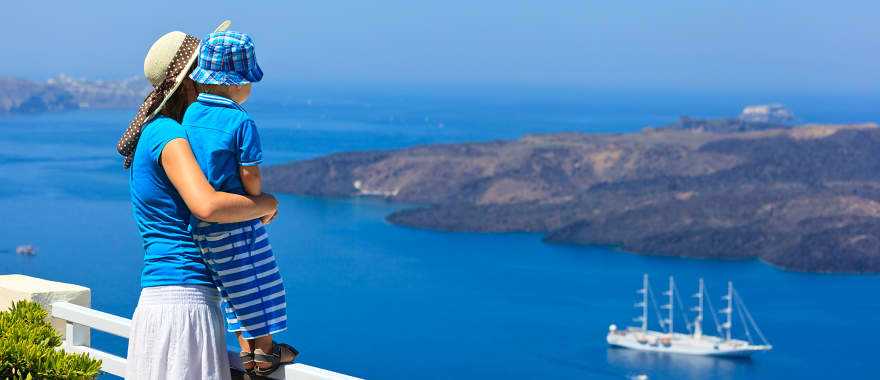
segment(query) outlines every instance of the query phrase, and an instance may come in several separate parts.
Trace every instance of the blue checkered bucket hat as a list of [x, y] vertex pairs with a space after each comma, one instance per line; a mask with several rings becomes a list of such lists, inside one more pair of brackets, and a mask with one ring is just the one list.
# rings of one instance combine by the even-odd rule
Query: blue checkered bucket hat
[[223, 31], [225, 32], [210, 33], [201, 45], [197, 66], [190, 75], [191, 79], [198, 83], [218, 85], [242, 85], [253, 82], [259, 82], [262, 78], [263, 74], [256, 60], [253, 40], [249, 35], [232, 31]]

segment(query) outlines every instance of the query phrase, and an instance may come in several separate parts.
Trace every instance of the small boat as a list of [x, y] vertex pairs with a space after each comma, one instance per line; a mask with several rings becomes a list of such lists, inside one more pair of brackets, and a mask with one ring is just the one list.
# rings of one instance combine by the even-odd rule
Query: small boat
[[16, 247], [16, 253], [22, 255], [35, 255], [36, 253], [36, 248], [32, 245], [21, 245]]
[[[717, 313], [727, 316], [723, 324], [719, 322], [704, 284], [703, 279], [699, 279], [699, 290], [693, 297], [697, 298], [697, 305], [690, 310], [697, 313], [692, 322], [683, 316], [688, 333], [677, 333], [674, 328], [675, 304], [684, 309], [673, 277], [669, 277], [669, 289], [662, 294], [667, 297], [668, 303], [660, 307], [667, 313], [666, 319], [661, 316], [649, 284], [648, 276], [646, 273], [643, 277], [643, 286], [638, 292], [642, 299], [634, 306], [641, 309], [641, 315], [633, 320], [641, 324], [621, 331], [613, 324], [609, 326], [607, 341], [610, 346], [647, 351], [681, 354], [726, 357], [749, 357], [756, 352], [770, 351], [772, 347], [758, 327], [739, 295], [733, 287], [732, 282], [728, 282], [727, 293], [721, 298], [726, 303], [726, 307]], [[718, 336], [707, 335], [703, 334], [704, 301], [706, 301], [714, 321]], [[743, 324], [747, 340], [733, 339], [732, 334], [734, 309], [736, 309]], [[650, 330], [648, 322], [648, 304], [654, 305], [662, 331]], [[760, 343], [756, 344], [758, 338]]]

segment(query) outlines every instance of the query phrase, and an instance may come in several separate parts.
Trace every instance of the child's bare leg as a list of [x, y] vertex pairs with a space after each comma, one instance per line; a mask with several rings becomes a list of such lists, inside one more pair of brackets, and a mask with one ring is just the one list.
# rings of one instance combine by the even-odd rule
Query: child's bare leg
[[[260, 349], [264, 352], [271, 353], [273, 349], [273, 339], [272, 335], [265, 335], [267, 336], [258, 337], [252, 341], [252, 349]], [[281, 351], [281, 356], [279, 361], [282, 363], [288, 363], [293, 361], [296, 357], [294, 353], [285, 349]], [[257, 364], [260, 368], [268, 368], [272, 365], [269, 363], [265, 363], [261, 362]]]
[[248, 352], [252, 352], [256, 348], [254, 347], [253, 346], [253, 340], [248, 340], [244, 338], [243, 337], [241, 332], [236, 332], [237, 339], [242, 351]]
[[[252, 353], [255, 348], [253, 344], [254, 340], [248, 340], [243, 337], [241, 332], [235, 332], [236, 336], [242, 352]], [[254, 362], [249, 362], [251, 363], [243, 364], [244, 369], [249, 370], [254, 368]]]

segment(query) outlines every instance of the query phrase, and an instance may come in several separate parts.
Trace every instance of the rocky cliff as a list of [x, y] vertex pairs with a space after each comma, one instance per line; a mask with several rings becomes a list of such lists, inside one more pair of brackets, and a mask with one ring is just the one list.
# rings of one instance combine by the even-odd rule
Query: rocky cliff
[[822, 272], [880, 272], [880, 130], [873, 124], [859, 125], [807, 125], [791, 128], [741, 132], [713, 133], [678, 130], [651, 130], [640, 133], [611, 135], [567, 134], [528, 136], [516, 141], [424, 146], [392, 151], [344, 153], [265, 169], [268, 190], [332, 197], [375, 196], [425, 205], [391, 214], [387, 219], [396, 224], [440, 230], [498, 232], [523, 231], [542, 233], [551, 242], [610, 245], [626, 251], [646, 254], [727, 259], [757, 258], [786, 269]]

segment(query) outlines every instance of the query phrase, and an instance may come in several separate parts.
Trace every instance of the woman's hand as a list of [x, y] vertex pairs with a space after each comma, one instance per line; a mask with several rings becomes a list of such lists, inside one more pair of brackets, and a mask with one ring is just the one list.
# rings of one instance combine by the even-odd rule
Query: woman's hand
[[209, 222], [228, 223], [252, 220], [276, 213], [278, 202], [272, 195], [264, 193], [258, 196], [247, 196], [216, 191], [208, 182], [193, 155], [188, 141], [182, 138], [177, 138], [167, 143], [163, 149], [160, 160], [162, 166], [169, 179], [181, 196], [192, 214], [201, 220]]

